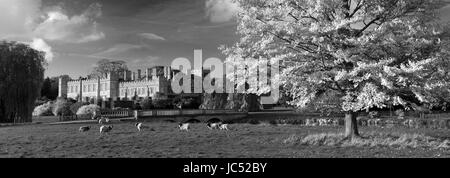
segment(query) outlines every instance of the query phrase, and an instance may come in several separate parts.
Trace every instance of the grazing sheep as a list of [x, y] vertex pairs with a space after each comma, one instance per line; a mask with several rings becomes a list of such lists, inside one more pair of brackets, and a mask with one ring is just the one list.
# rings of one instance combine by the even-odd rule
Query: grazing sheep
[[109, 123], [111, 121], [107, 118], [101, 117], [98, 122], [99, 122], [99, 124]]
[[186, 130], [184, 131], [189, 131], [189, 123], [180, 123], [178, 126], [181, 131]]
[[220, 124], [219, 129], [222, 130], [228, 130], [228, 126], [227, 128], [228, 124]]
[[109, 133], [113, 128], [113, 126], [112, 125], [106, 126], [108, 125], [102, 125], [100, 128], [100, 133]]
[[137, 127], [138, 131], [141, 131], [145, 129], [148, 129], [149, 127], [145, 125], [142, 124], [144, 123], [136, 123], [135, 126]]
[[90, 130], [90, 126], [83, 126], [79, 128], [79, 132], [86, 132]]
[[219, 128], [221, 124], [222, 123], [207, 123], [207, 127], [211, 130], [215, 129], [219, 129]]

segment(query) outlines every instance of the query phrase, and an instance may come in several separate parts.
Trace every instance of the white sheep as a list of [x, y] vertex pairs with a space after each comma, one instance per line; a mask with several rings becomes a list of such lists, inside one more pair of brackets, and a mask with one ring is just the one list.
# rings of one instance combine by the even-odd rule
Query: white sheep
[[100, 118], [98, 122], [99, 122], [99, 124], [109, 123], [111, 121], [107, 118], [101, 117], [103, 118]]
[[180, 123], [178, 126], [181, 131], [186, 130], [184, 131], [189, 131], [189, 123]]
[[113, 128], [113, 126], [111, 125], [107, 126], [109, 125], [102, 125], [100, 128], [100, 133], [106, 133], [110, 132]]
[[83, 126], [79, 128], [79, 132], [86, 132], [90, 130], [90, 126]]
[[149, 127], [145, 125], [142, 124], [144, 123], [136, 123], [135, 126], [137, 127], [138, 131], [141, 131], [145, 129], [148, 129]]
[[227, 128], [228, 124], [220, 124], [219, 129], [222, 130], [228, 130], [228, 126]]
[[221, 125], [221, 123], [207, 123], [207, 127], [211, 130], [215, 129], [219, 129]]

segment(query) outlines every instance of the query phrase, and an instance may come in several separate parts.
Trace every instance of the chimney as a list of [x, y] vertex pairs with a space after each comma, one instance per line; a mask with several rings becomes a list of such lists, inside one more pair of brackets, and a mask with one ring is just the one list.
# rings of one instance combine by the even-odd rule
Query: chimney
[[128, 70], [124, 70], [123, 75], [125, 81], [129, 80], [128, 79]]
[[149, 68], [147, 68], [145, 72], [145, 76], [146, 80], [151, 80], [151, 69]]
[[137, 72], [137, 80], [141, 80], [141, 69], [138, 69]]
[[157, 77], [157, 68], [156, 67], [152, 69], [152, 77], [156, 79]]

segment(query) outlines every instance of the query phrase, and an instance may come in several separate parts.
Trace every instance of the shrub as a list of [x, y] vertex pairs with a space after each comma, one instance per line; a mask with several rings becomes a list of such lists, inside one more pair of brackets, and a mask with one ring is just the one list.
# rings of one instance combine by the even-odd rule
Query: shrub
[[77, 113], [77, 112], [82, 106], [89, 105], [89, 103], [85, 102], [78, 102], [73, 104], [70, 106], [70, 109], [72, 113]]
[[99, 106], [94, 104], [89, 104], [91, 105], [85, 105], [80, 107], [76, 113], [78, 115], [84, 115], [91, 114], [91, 116], [94, 112], [94, 111], [98, 112], [100, 111], [100, 107]]
[[49, 116], [53, 115], [52, 110], [53, 104], [50, 100], [49, 102], [45, 103], [34, 108], [33, 114], [31, 115], [36, 116]]
[[72, 113], [70, 109], [70, 106], [73, 104], [67, 100], [68, 99], [58, 98], [53, 107], [52, 111], [55, 116], [66, 115], [64, 116], [71, 115], [72, 115]]
[[173, 108], [172, 101], [168, 99], [155, 99], [157, 100], [152, 100], [152, 103], [155, 109], [171, 109]]
[[147, 99], [142, 100], [140, 103], [141, 108], [145, 110], [152, 109], [154, 109], [153, 103], [151, 99], [147, 98]]

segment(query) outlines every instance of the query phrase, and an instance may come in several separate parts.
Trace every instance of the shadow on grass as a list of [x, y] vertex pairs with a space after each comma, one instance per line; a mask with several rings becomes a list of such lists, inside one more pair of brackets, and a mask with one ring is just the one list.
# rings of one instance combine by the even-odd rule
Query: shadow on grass
[[292, 135], [282, 141], [285, 144], [296, 144], [307, 145], [321, 146], [356, 147], [382, 147], [405, 148], [414, 148], [435, 149], [439, 149], [450, 150], [450, 140], [446, 139], [432, 137], [421, 134], [399, 133], [390, 133], [370, 132], [366, 132], [368, 133], [363, 133], [361, 138], [347, 139], [346, 138], [343, 133], [327, 133], [313, 134], [303, 137], [296, 135]]

